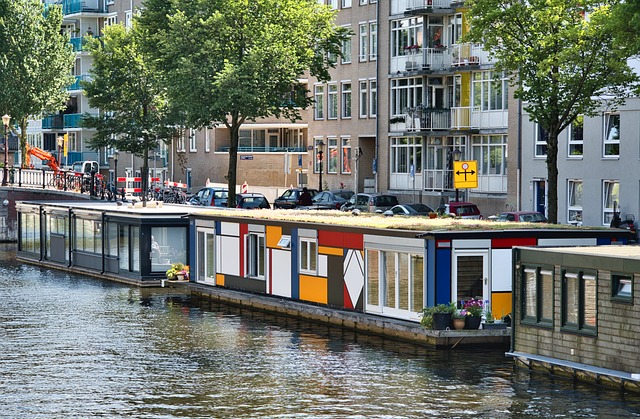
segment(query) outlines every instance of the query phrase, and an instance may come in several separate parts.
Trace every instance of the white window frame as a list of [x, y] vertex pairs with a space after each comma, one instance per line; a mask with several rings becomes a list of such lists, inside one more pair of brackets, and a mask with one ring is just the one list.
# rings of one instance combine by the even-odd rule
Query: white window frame
[[[318, 247], [317, 238], [299, 237], [299, 246], [300, 252], [299, 256], [300, 266], [300, 273], [312, 275], [317, 275], [318, 269]], [[306, 259], [306, 266], [304, 263]]]
[[179, 152], [186, 152], [185, 141], [184, 135], [180, 135], [176, 143], [176, 151]]
[[604, 117], [604, 126], [603, 149], [603, 157], [611, 158], [612, 157], [619, 157], [620, 139], [620, 113], [607, 113]]
[[411, 78], [399, 78], [391, 80], [391, 88], [390, 103], [391, 117], [402, 115], [406, 113], [407, 108], [417, 107], [423, 103], [423, 77], [413, 77]]
[[369, 115], [372, 119], [377, 117], [377, 81], [373, 79], [369, 83]]
[[347, 8], [351, 8], [352, 6], [352, 0], [342, 0], [341, 3], [341, 8], [343, 9]]
[[359, 80], [359, 118], [363, 119], [367, 119], [368, 103], [368, 82], [365, 80]]
[[189, 131], [189, 151], [192, 152], [197, 152], [197, 141], [196, 130], [190, 128]]
[[326, 167], [326, 173], [331, 174], [337, 174], [339, 165], [340, 159], [338, 155], [338, 138], [334, 137], [327, 138], [326, 150], [324, 154], [324, 159]]
[[318, 84], [314, 86], [314, 97], [315, 101], [314, 110], [314, 120], [324, 120], [324, 104], [325, 86]]
[[496, 135], [480, 135], [471, 137], [471, 144], [472, 160], [476, 160], [478, 164], [478, 191], [487, 192], [503, 193], [507, 192], [508, 170], [507, 162], [508, 146], [508, 135], [494, 134]]
[[359, 5], [367, 5], [367, 0], [359, 0]]
[[[320, 162], [318, 158], [320, 149], [322, 148], [323, 152], [323, 162], [322, 166], [323, 168], [323, 172], [326, 171], [326, 153], [325, 149], [327, 142], [324, 141], [323, 137], [314, 137], [314, 159], [313, 172], [317, 174], [320, 172]], [[326, 144], [323, 147], [320, 147], [319, 144], [321, 141]]]
[[373, 61], [377, 60], [378, 36], [377, 31], [378, 26], [376, 21], [369, 23], [369, 61]]
[[[352, 36], [349, 36], [348, 38], [343, 41], [341, 49], [342, 52], [341, 61], [342, 64], [350, 64], [352, 61]], [[348, 29], [350, 33], [351, 31], [350, 25], [345, 25], [344, 28]]]
[[[547, 154], [547, 142], [546, 138], [548, 138], [548, 134], [540, 124], [536, 123], [534, 125], [534, 157], [539, 158], [546, 158]], [[544, 135], [546, 132], [546, 136]]]
[[211, 150], [211, 137], [210, 139], [211, 129], [210, 131], [209, 127], [205, 127], [205, 142], [204, 149], [205, 147], [205, 152], [210, 152]]
[[614, 207], [614, 202], [618, 202], [616, 203], [618, 213], [620, 211], [619, 204], [619, 180], [604, 180], [602, 184], [602, 220], [603, 226], [609, 226], [613, 217]]
[[579, 179], [568, 179], [567, 204], [567, 223], [575, 225], [582, 225], [583, 197], [583, 181]]
[[583, 137], [584, 119], [583, 115], [579, 115], [576, 119], [571, 125], [568, 130], [568, 141], [567, 158], [576, 159], [581, 159], [583, 156], [583, 151], [584, 141]]
[[117, 24], [117, 15], [112, 15], [114, 16], [109, 16], [105, 18], [103, 28], [105, 28], [105, 27]]
[[131, 10], [127, 10], [126, 12], [125, 10], [125, 27], [127, 28], [131, 28], [132, 26], [133, 21], [132, 17], [133, 15]]
[[340, 155], [341, 165], [341, 174], [352, 174], [351, 166], [352, 154], [351, 137], [341, 137], [341, 151]]
[[264, 233], [253, 232], [249, 232], [246, 237], [246, 276], [250, 278], [265, 280], [266, 278], [267, 265], [266, 250], [266, 239]]
[[332, 83], [327, 85], [327, 119], [334, 120], [338, 119], [339, 110], [338, 101], [338, 87], [337, 83]]
[[352, 82], [341, 82], [341, 119], [352, 119]]
[[368, 44], [369, 36], [368, 29], [369, 25], [366, 23], [359, 23], [359, 44], [358, 48], [359, 60], [361, 62], [366, 62], [368, 57], [367, 50], [368, 52]]

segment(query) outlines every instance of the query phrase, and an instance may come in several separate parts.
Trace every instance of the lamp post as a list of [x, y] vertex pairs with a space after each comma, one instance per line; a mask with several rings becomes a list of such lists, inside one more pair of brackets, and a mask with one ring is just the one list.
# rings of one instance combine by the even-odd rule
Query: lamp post
[[[460, 161], [461, 155], [462, 157], [462, 152], [461, 150], [456, 148], [451, 152], [454, 161]], [[457, 188], [455, 188], [455, 201], [458, 202], [459, 202], [459, 189]]]
[[118, 151], [113, 152], [114, 164], [114, 197], [117, 202], [118, 187], [117, 184], [117, 177], [118, 171], [117, 173], [118, 159], [119, 155]]
[[57, 138], [58, 154], [58, 165], [61, 165], [61, 159], [64, 143], [64, 139], [62, 136], [58, 136]]
[[11, 117], [6, 114], [1, 118], [4, 126], [4, 162], [3, 173], [2, 186], [7, 186], [8, 170], [8, 128]]
[[317, 144], [318, 149], [319, 149], [317, 153], [317, 158], [319, 166], [319, 184], [318, 191], [322, 191], [322, 186], [323, 164], [323, 152], [324, 154], [323, 148], [325, 144], [321, 139]]

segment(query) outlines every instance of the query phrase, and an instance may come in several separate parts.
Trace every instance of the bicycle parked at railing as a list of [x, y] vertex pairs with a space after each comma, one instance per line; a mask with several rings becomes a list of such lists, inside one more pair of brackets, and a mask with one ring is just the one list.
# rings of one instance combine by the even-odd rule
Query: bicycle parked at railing
[[162, 200], [166, 203], [171, 203], [184, 204], [186, 201], [186, 193], [180, 189], [176, 187], [170, 187], [164, 189], [162, 195]]

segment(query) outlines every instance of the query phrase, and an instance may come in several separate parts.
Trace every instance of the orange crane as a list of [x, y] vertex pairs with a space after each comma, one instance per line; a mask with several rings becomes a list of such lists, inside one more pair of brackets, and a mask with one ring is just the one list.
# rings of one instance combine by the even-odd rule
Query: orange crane
[[32, 155], [42, 160], [53, 170], [56, 176], [61, 170], [56, 158], [54, 155], [37, 147], [32, 146], [27, 143], [26, 146], [26, 152], [25, 163], [27, 167], [30, 167], [31, 162], [30, 161]]

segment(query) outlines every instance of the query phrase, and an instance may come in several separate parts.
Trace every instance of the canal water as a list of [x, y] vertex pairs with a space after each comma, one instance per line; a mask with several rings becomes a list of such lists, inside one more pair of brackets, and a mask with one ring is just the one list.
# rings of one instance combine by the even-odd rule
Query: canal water
[[187, 418], [341, 418], [512, 417], [640, 417], [640, 396], [574, 383], [568, 380], [513, 369], [512, 361], [499, 351], [437, 351], [323, 326], [186, 298], [169, 289], [143, 289], [14, 262], [15, 246], [1, 244], [0, 255], [0, 416], [4, 418], [92, 417]]

